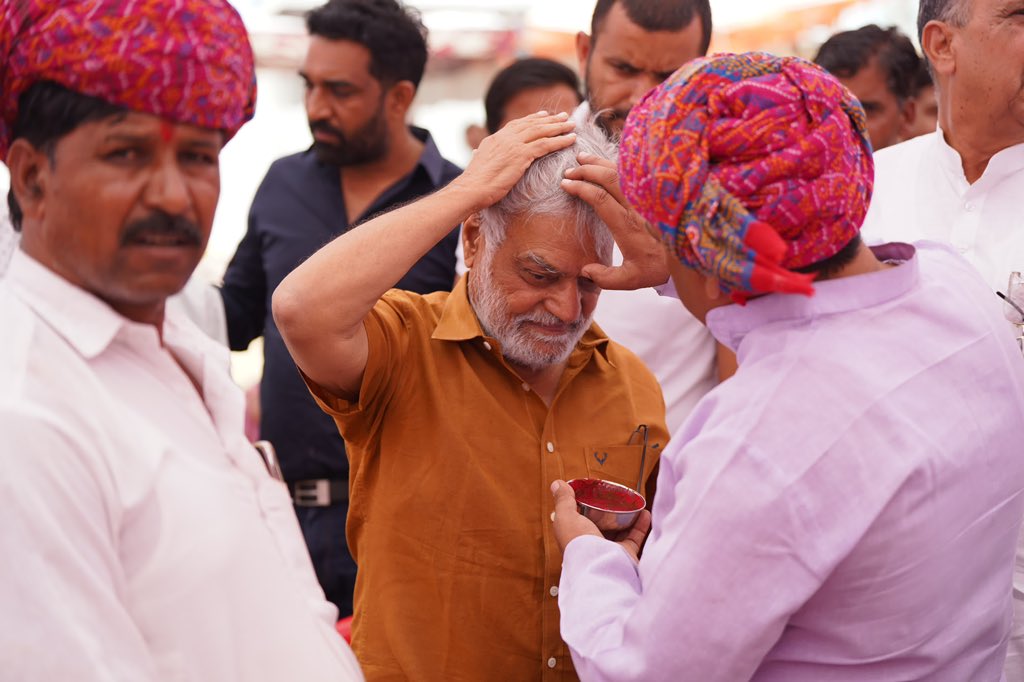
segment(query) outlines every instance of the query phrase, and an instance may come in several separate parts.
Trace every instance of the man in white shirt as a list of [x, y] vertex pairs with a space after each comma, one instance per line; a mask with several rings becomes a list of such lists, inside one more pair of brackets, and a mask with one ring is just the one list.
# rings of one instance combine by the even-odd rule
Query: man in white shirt
[[[12, 223], [23, 235], [0, 287], [0, 316], [7, 330], [0, 338], [0, 552], [0, 667], [5, 680], [362, 680], [356, 660], [334, 629], [335, 611], [318, 587], [284, 485], [273, 479], [243, 435], [243, 397], [226, 372], [226, 352], [165, 302], [187, 282], [207, 242], [219, 193], [219, 149], [252, 114], [255, 94], [252, 54], [241, 19], [225, 0], [60, 0], [0, 0], [0, 155], [11, 170]], [[86, 55], [89, 68], [75, 68]]]
[[[577, 55], [588, 99], [576, 114], [577, 120], [603, 111], [598, 120], [609, 134], [618, 137], [630, 109], [648, 92], [686, 62], [707, 53], [712, 29], [711, 9], [708, 0], [598, 0], [592, 18], [590, 35], [581, 32], [577, 37]], [[662, 387], [670, 431], [676, 431], [699, 400], [716, 384], [720, 376], [714, 339], [703, 325], [679, 305], [658, 295], [652, 288], [634, 291], [605, 291], [599, 301], [594, 318], [608, 335], [638, 355], [656, 376]], [[721, 378], [732, 374], [734, 358], [725, 350]], [[615, 264], [621, 263], [621, 255], [615, 251]]]
[[[918, 21], [919, 38], [934, 77], [939, 108], [939, 130], [876, 153], [876, 187], [862, 232], [867, 241], [910, 241], [926, 239], [949, 243], [975, 266], [992, 289], [1005, 292], [1010, 272], [1024, 270], [1024, 219], [1020, 216], [1024, 191], [1024, 91], [1021, 86], [1024, 69], [1024, 3], [1001, 0], [921, 0]], [[1019, 548], [1014, 580], [1015, 618], [1005, 672], [1010, 682], [1024, 680], [1024, 553]]]

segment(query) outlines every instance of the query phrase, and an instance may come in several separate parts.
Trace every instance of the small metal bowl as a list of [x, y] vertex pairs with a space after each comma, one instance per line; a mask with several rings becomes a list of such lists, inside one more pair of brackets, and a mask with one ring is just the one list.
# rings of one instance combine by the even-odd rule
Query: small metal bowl
[[630, 528], [646, 505], [644, 497], [631, 488], [607, 480], [588, 478], [567, 481], [575, 493], [579, 513], [594, 523], [600, 531], [613, 532]]

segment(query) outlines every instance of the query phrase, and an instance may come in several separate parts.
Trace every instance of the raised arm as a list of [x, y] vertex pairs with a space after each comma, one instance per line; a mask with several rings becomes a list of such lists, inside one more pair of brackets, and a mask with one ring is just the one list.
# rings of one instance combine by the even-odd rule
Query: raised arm
[[296, 364], [314, 381], [330, 391], [345, 395], [356, 395], [367, 361], [367, 338], [362, 322], [380, 298], [411, 266], [467, 216], [499, 201], [515, 184], [535, 159], [574, 143], [573, 124], [565, 114], [547, 115], [542, 112], [513, 122], [482, 142], [465, 172], [440, 191], [375, 218], [332, 241], [287, 277], [273, 294], [273, 315]]

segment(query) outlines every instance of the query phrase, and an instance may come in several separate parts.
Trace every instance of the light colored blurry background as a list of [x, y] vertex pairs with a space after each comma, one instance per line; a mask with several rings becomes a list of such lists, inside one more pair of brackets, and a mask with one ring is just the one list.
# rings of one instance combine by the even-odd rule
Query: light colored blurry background
[[[484, 123], [483, 95], [494, 73], [518, 56], [535, 55], [561, 60], [575, 68], [574, 37], [577, 31], [587, 31], [595, 0], [409, 0], [405, 3], [420, 10], [429, 32], [431, 57], [412, 112], [412, 122], [430, 130], [443, 156], [463, 166], [470, 157], [464, 134], [468, 125]], [[306, 50], [305, 13], [323, 0], [233, 0], [249, 30], [257, 60], [258, 100], [256, 115], [225, 148], [221, 156], [222, 191], [209, 247], [197, 275], [211, 282], [218, 282], [245, 230], [249, 205], [271, 161], [312, 144], [303, 107], [303, 89], [297, 71]], [[898, 26], [916, 41], [916, 0], [712, 0], [714, 30], [712, 52], [760, 50], [811, 58], [819, 46], [831, 33], [873, 23]], [[256, 343], [246, 353], [236, 353], [232, 369], [243, 388], [259, 380], [262, 352]], [[6, 198], [8, 179], [6, 168], [0, 163], [0, 193]]]

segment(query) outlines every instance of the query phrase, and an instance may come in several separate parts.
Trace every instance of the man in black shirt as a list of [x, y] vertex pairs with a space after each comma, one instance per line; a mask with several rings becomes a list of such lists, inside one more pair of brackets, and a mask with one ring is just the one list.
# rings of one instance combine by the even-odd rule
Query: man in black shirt
[[[356, 569], [345, 541], [348, 483], [348, 465], [343, 442], [332, 420], [316, 406], [287, 351], [271, 315], [270, 296], [286, 275], [322, 246], [366, 218], [443, 187], [461, 171], [441, 156], [427, 131], [406, 125], [406, 117], [428, 58], [423, 24], [395, 0], [333, 0], [308, 14], [309, 49], [300, 74], [306, 85], [306, 110], [315, 142], [309, 150], [277, 160], [270, 168], [252, 203], [247, 231], [227, 269], [222, 289], [231, 349], [244, 350], [255, 337], [264, 336], [264, 372], [261, 387], [261, 436], [275, 444], [320, 583], [343, 617], [352, 613], [352, 598]], [[453, 230], [400, 280], [396, 287], [422, 293], [453, 288], [457, 230]]]

